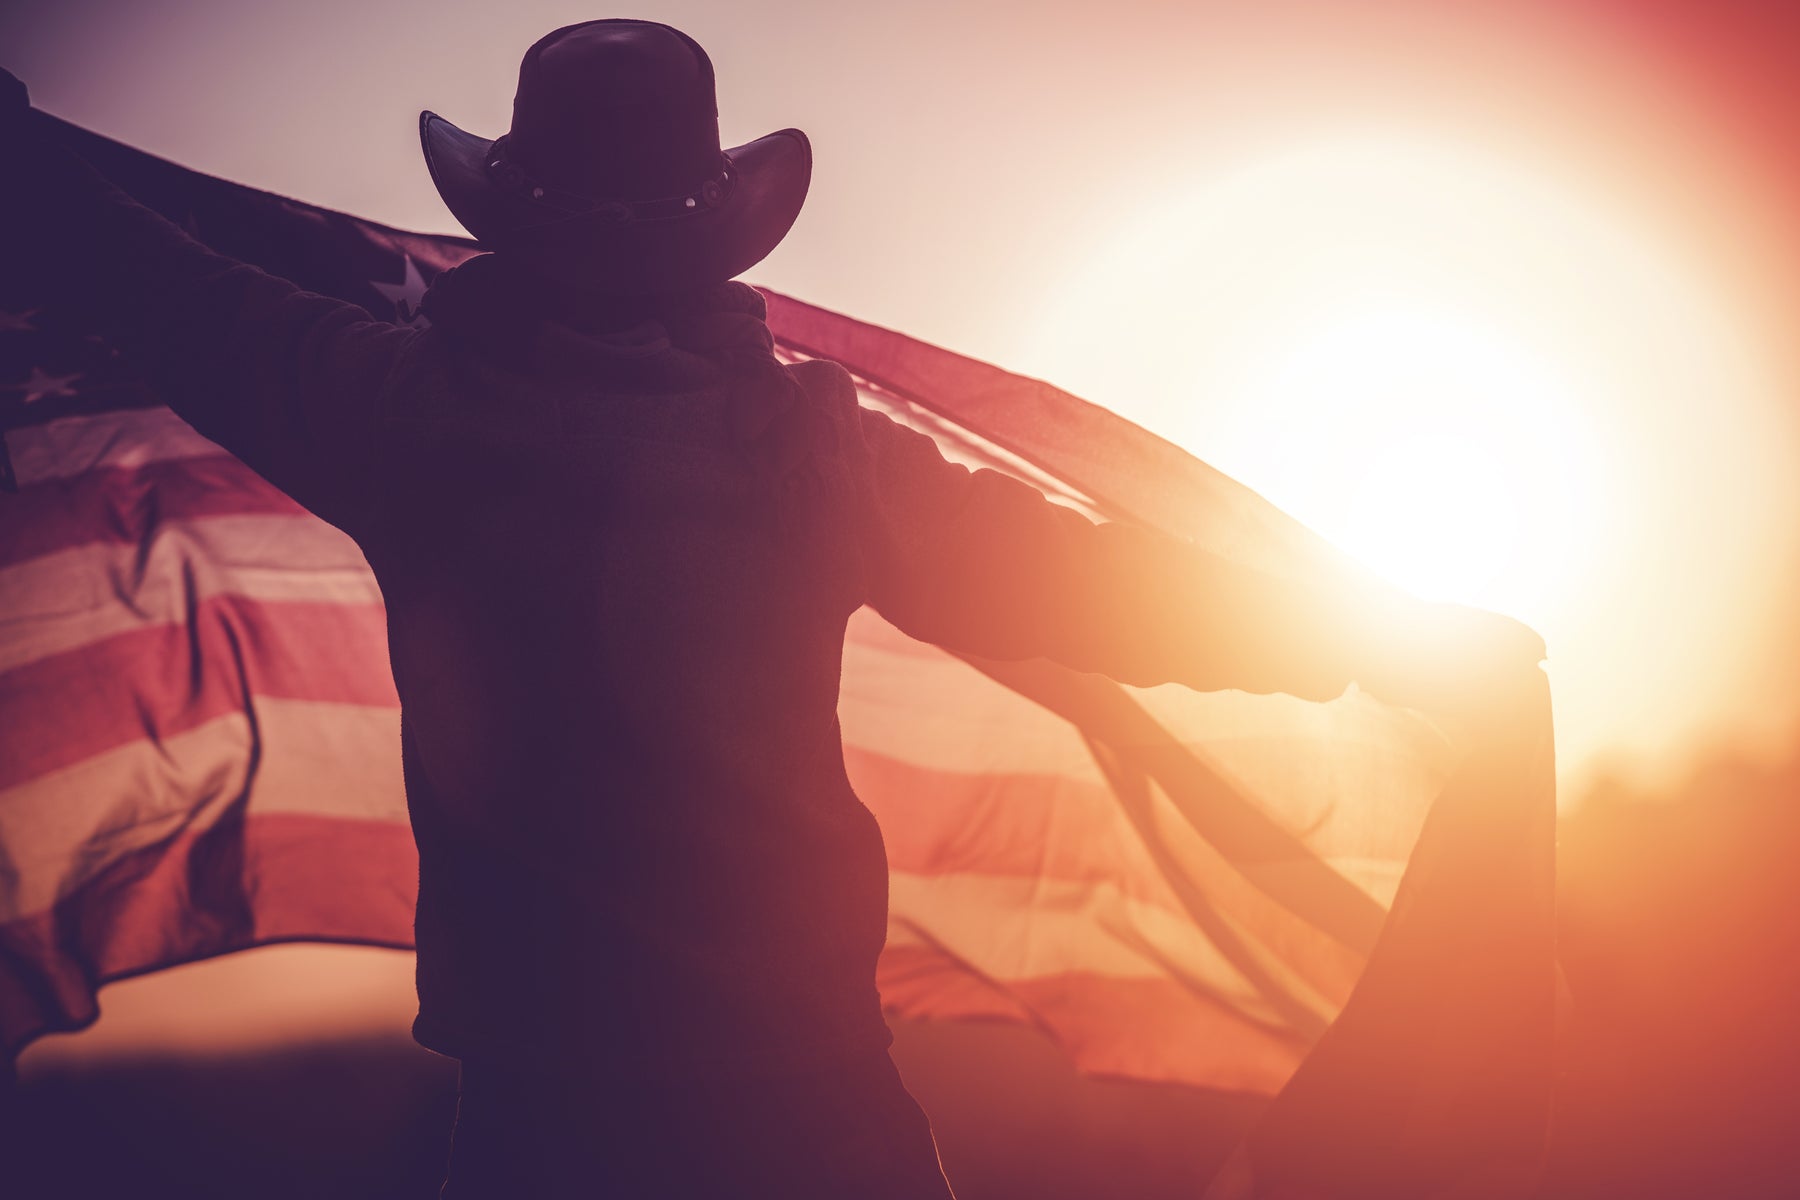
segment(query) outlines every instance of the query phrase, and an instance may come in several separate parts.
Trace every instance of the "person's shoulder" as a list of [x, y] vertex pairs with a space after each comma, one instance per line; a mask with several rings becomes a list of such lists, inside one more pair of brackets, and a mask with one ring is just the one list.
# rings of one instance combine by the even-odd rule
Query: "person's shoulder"
[[807, 359], [786, 366], [790, 376], [817, 402], [832, 404], [856, 404], [856, 391], [854, 380], [846, 369], [836, 362], [823, 359]]
[[839, 362], [823, 359], [810, 359], [787, 365], [787, 371], [813, 407], [824, 414], [836, 432], [837, 453], [857, 471], [870, 471], [884, 439], [882, 429], [871, 429], [871, 421], [880, 426], [888, 426], [892, 423], [877, 410], [863, 406], [855, 378]]

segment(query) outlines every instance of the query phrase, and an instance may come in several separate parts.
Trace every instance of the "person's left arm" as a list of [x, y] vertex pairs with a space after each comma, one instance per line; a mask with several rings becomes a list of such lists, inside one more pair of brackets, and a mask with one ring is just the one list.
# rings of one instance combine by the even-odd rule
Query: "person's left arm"
[[9, 76], [8, 117], [3, 120], [8, 182], [0, 185], [0, 240], [11, 272], [47, 303], [73, 310], [117, 347], [126, 360], [179, 415], [304, 505], [337, 522], [361, 505], [379, 395], [416, 333], [374, 319], [357, 305], [317, 294], [212, 250], [115, 187], [82, 159], [58, 143], [49, 120], [25, 107], [23, 88]]

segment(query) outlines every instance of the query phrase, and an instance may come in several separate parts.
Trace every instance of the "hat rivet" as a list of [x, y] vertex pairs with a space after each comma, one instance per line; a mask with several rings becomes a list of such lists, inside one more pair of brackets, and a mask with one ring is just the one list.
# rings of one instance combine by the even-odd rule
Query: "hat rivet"
[[696, 206], [696, 202], [695, 198], [690, 196], [685, 199], [684, 202], [685, 207], [692, 208]]
[[534, 199], [542, 199], [545, 193], [543, 187], [534, 187], [532, 190], [532, 195]]

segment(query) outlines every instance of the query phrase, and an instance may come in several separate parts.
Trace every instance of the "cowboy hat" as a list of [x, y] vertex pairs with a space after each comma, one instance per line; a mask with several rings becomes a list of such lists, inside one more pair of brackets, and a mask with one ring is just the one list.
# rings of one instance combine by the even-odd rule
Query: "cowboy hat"
[[608, 18], [558, 28], [530, 47], [522, 60], [510, 131], [493, 141], [467, 132], [429, 111], [421, 113], [420, 139], [431, 178], [453, 215], [483, 246], [572, 288], [611, 295], [667, 294], [716, 284], [746, 271], [775, 248], [799, 214], [810, 181], [812, 152], [804, 133], [788, 128], [725, 151], [720, 146], [713, 66], [700, 45], [668, 25]]

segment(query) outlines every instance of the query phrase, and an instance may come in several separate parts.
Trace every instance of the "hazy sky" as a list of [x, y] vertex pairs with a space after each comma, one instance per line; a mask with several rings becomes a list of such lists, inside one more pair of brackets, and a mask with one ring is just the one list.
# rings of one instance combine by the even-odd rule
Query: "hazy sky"
[[1800, 313], [1800, 27], [1790, 3], [1479, 2], [993, 4], [643, 3], [624, 14], [535, 0], [485, 6], [376, 0], [244, 4], [241, 0], [15, 0], [0, 11], [0, 53], [46, 110], [201, 170], [408, 228], [454, 230], [418, 158], [416, 116], [425, 107], [488, 136], [505, 130], [520, 52], [555, 25], [602, 15], [640, 15], [682, 26], [712, 52], [728, 144], [794, 124], [813, 137], [817, 169], [806, 213], [752, 281], [1057, 382], [1166, 433], [1414, 585], [1517, 612], [1549, 636], [1566, 766], [1620, 761], [1667, 765], [1697, 746], [1790, 737], [1800, 702], [1791, 674], [1800, 520], [1794, 317]]

